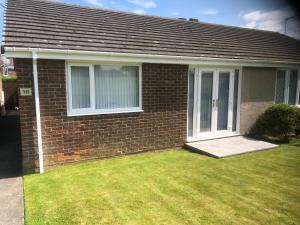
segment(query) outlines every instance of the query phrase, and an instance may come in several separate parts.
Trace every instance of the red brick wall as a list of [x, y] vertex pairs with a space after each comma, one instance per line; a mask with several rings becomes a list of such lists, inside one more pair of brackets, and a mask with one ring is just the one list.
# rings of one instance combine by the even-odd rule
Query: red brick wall
[[[22, 151], [23, 165], [25, 172], [31, 172], [38, 167], [38, 158], [36, 153], [37, 151], [37, 146], [35, 143], [36, 137], [36, 133], [35, 108], [33, 95], [24, 97], [19, 96], [20, 116], [21, 138]], [[32, 61], [33, 60], [27, 59], [15, 59], [15, 67], [17, 74], [20, 74], [20, 77], [17, 79], [18, 93], [19, 94], [19, 88], [27, 88], [31, 87], [33, 91]]]
[[[72, 117], [67, 117], [66, 91], [65, 80], [65, 62], [61, 60], [38, 60], [38, 69], [40, 96], [43, 145], [44, 155], [44, 163], [46, 167], [75, 161], [113, 156], [118, 155], [150, 150], [168, 148], [182, 145], [186, 139], [187, 113], [187, 89], [188, 85], [187, 80], [188, 66], [184, 65], [149, 64], [143, 64], [142, 70], [143, 86], [143, 113], [135, 113], [100, 115]], [[20, 97], [21, 115], [21, 120], [28, 122], [25, 124], [21, 122], [22, 130], [22, 136], [27, 133], [26, 138], [30, 139], [29, 133], [33, 132], [32, 123], [34, 113], [33, 98], [29, 97]], [[16, 67], [19, 78], [18, 83], [24, 86], [28, 86], [32, 84], [32, 80], [28, 73], [31, 67], [31, 61], [27, 60], [16, 60]], [[33, 143], [30, 147], [25, 141], [23, 149], [24, 153], [31, 151], [29, 155], [24, 155], [24, 161], [32, 160], [33, 150]], [[22, 106], [29, 103], [31, 107], [29, 111], [27, 106]]]

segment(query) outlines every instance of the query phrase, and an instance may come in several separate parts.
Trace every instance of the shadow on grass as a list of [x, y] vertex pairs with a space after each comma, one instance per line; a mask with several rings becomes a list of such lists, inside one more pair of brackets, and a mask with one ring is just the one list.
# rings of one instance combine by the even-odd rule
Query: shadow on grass
[[290, 145], [297, 146], [295, 147], [300, 147], [300, 136], [296, 136], [290, 139]]
[[247, 136], [247, 137], [263, 141], [269, 142], [273, 144], [279, 145], [284, 144], [288, 144], [294, 146], [300, 147], [300, 136], [294, 136], [282, 137], [278, 137], [262, 136], [263, 137], [255, 136]]

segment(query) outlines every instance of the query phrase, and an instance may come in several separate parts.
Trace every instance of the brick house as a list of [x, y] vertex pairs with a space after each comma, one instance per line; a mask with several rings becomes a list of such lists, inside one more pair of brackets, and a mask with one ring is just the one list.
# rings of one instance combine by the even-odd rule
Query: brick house
[[186, 142], [245, 134], [261, 112], [276, 101], [295, 105], [299, 105], [300, 77], [299, 73], [300, 59], [300, 41], [275, 32], [264, 31], [205, 23], [194, 20], [189, 21], [105, 10], [42, 0], [8, 0], [4, 32], [4, 48], [6, 56], [13, 58], [18, 78], [23, 160], [23, 167], [25, 172], [40, 170], [64, 163], [180, 146]]

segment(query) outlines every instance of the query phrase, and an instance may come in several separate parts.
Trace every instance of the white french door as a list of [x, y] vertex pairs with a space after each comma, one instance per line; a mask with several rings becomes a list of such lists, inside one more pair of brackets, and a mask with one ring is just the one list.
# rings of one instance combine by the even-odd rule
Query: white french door
[[193, 85], [193, 94], [193, 101], [189, 100], [189, 104], [193, 103], [193, 115], [190, 119], [194, 120], [191, 125], [192, 127], [192, 137], [196, 139], [225, 136], [232, 134], [236, 129], [236, 125], [233, 126], [237, 119], [237, 114], [236, 110], [237, 104], [234, 100], [234, 92], [237, 91], [235, 85], [236, 82], [235, 77], [235, 71], [231, 69], [222, 69], [200, 68], [194, 68]]

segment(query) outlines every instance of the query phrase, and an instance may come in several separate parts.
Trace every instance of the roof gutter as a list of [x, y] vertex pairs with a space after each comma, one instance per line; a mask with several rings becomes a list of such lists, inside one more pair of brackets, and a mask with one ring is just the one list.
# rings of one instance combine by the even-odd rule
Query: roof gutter
[[41, 127], [40, 108], [39, 91], [37, 65], [37, 51], [33, 50], [32, 50], [33, 68], [33, 72], [34, 88], [35, 100], [36, 118], [37, 134], [38, 142], [38, 146], [39, 166], [39, 172], [42, 173], [44, 172], [43, 153], [42, 136]]
[[220, 58], [198, 57], [179, 56], [163, 55], [141, 54], [127, 53], [105, 52], [71, 50], [55, 49], [28, 48], [16, 47], [5, 47], [5, 53], [6, 57], [11, 58], [31, 58], [31, 52], [35, 51], [39, 53], [39, 59], [56, 59], [85, 61], [104, 61], [127, 62], [152, 63], [166, 63], [177, 64], [200, 65], [213, 65], [236, 66], [246, 66], [269, 67], [284, 67], [286, 66], [299, 68], [300, 62], [280, 61], [265, 60], [245, 59], [228, 59]]

